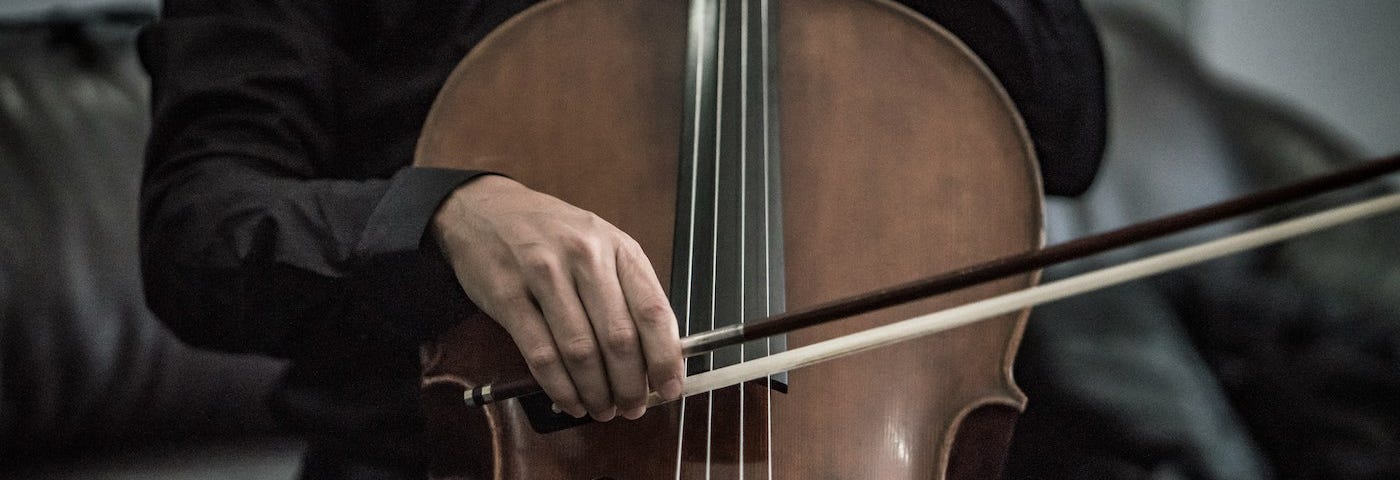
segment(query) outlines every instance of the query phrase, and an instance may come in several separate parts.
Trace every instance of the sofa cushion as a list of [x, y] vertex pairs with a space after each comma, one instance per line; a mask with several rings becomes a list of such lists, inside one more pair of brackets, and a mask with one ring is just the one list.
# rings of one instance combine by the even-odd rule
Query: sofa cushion
[[262, 401], [284, 366], [275, 360], [196, 351], [181, 344], [156, 321], [144, 305], [137, 255], [137, 199], [143, 145], [148, 128], [148, 86], [135, 56], [134, 39], [141, 18], [150, 19], [150, 10], [112, 12], [25, 24], [11, 22], [0, 29], [0, 337], [3, 407], [0, 411], [0, 453], [8, 463], [99, 447], [114, 447], [193, 436], [264, 432], [274, 428]]

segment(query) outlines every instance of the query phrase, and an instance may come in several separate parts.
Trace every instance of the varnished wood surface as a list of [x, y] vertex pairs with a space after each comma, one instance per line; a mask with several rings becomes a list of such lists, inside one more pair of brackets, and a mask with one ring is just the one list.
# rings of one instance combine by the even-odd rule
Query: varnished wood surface
[[[778, 7], [787, 296], [790, 307], [801, 307], [1034, 248], [1040, 240], [1038, 180], [1028, 140], [1007, 99], [982, 66], [940, 28], [885, 0], [782, 0]], [[669, 272], [684, 70], [686, 2], [647, 0], [557, 0], [539, 5], [501, 27], [464, 59], [438, 98], [420, 139], [417, 164], [495, 170], [596, 213], [628, 232], [642, 244], [664, 281]], [[746, 412], [745, 433], [746, 478], [763, 478], [769, 466], [748, 462], [773, 455], [773, 478], [942, 478], [952, 463], [970, 478], [995, 468], [1004, 452], [995, 445], [1010, 432], [1006, 412], [1022, 409], [1025, 400], [1010, 378], [1011, 360], [1025, 320], [1019, 315], [793, 372], [790, 394], [772, 394], [772, 419]], [[737, 478], [738, 441], [715, 443], [708, 453], [676, 450], [680, 413], [675, 405], [655, 409], [638, 421], [616, 421], [545, 435], [533, 433], [515, 401], [473, 410], [461, 404], [460, 391], [447, 383], [425, 390], [425, 407], [436, 444], [434, 474], [510, 478], [674, 478], [678, 461], [684, 478], [709, 478]], [[475, 386], [527, 373], [507, 335], [486, 318], [469, 318], [425, 351], [425, 374]], [[799, 345], [1032, 284], [1029, 275], [792, 335], [791, 343]], [[756, 442], [754, 432], [772, 420], [772, 444]], [[769, 395], [760, 387], [745, 388], [749, 406]], [[953, 447], [955, 442], [988, 440], [992, 448]], [[971, 418], [980, 426], [959, 425], [982, 406], [1000, 406]], [[690, 429], [686, 446], [703, 447]], [[960, 428], [978, 438], [957, 439]], [[735, 412], [714, 412], [715, 418], [731, 418]], [[739, 395], [737, 388], [716, 395]]]

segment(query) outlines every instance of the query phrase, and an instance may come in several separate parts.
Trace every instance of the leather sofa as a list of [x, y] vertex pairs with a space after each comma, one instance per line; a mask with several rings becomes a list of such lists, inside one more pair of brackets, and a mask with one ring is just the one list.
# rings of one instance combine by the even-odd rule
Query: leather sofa
[[137, 28], [155, 15], [150, 8], [71, 10], [35, 19], [9, 19], [0, 24], [0, 353], [0, 394], [0, 477], [88, 478], [124, 472], [138, 478], [204, 478], [221, 471], [224, 478], [289, 478], [296, 469], [301, 446], [296, 440], [277, 435], [263, 399], [285, 366], [277, 360], [193, 350], [176, 340], [145, 308], [137, 256], [137, 196], [148, 117], [148, 85], [133, 48]]

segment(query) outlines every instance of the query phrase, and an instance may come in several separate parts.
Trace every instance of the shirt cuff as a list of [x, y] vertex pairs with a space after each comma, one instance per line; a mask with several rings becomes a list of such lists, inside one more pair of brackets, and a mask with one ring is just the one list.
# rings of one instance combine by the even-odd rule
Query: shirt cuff
[[367, 314], [351, 322], [373, 342], [397, 339], [421, 341], [468, 315], [474, 308], [456, 281], [452, 270], [436, 247], [436, 242], [424, 241], [433, 216], [441, 203], [458, 187], [467, 181], [492, 172], [410, 167], [401, 170], [391, 178], [383, 196], [369, 216], [357, 253], [360, 263], [355, 283], [355, 300]]
[[361, 261], [369, 264], [380, 263], [385, 259], [398, 257], [418, 250], [433, 216], [444, 199], [463, 183], [491, 172], [419, 167], [410, 167], [403, 169], [392, 177], [385, 193], [368, 218], [358, 249]]

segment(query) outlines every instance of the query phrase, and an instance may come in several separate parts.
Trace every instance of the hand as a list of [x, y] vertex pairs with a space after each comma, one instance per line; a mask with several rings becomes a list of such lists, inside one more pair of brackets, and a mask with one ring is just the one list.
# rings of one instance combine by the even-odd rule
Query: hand
[[561, 410], [578, 418], [586, 414], [605, 422], [620, 413], [632, 420], [645, 413], [648, 384], [669, 400], [679, 397], [684, 374], [676, 320], [649, 260], [631, 237], [594, 214], [500, 176], [484, 176], [459, 187], [442, 205], [432, 220], [435, 232], [467, 296], [511, 335], [536, 380]]

